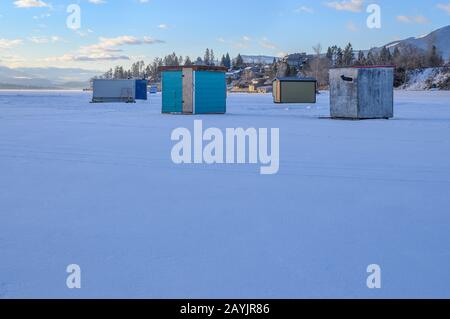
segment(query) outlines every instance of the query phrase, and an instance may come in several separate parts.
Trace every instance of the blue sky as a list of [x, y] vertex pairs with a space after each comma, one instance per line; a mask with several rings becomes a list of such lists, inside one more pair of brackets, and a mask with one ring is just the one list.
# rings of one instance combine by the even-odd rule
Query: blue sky
[[[217, 56], [227, 52], [234, 56], [239, 53], [252, 54], [279, 55], [296, 52], [311, 52], [313, 46], [320, 42], [323, 48], [335, 44], [343, 46], [350, 41], [356, 49], [365, 49], [412, 36], [419, 36], [450, 24], [450, 0], [380, 0], [376, 1], [356, 0], [275, 0], [231, 0], [227, 1], [201, 0], [189, 1], [169, 0], [0, 0], [0, 64], [12, 67], [35, 66], [79, 67], [102, 70], [117, 64], [127, 66], [139, 58], [149, 62], [156, 56], [163, 56], [174, 51], [179, 55], [195, 57], [202, 55], [206, 47], [213, 48]], [[369, 29], [365, 23], [369, 15], [366, 11], [367, 6], [374, 3], [381, 7], [381, 29]], [[77, 4], [81, 10], [81, 29], [73, 30], [67, 27], [67, 6]]]

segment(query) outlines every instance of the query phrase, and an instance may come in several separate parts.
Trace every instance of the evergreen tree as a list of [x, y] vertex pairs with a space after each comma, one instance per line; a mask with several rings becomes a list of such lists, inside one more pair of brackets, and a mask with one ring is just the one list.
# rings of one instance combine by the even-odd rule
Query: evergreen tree
[[208, 47], [205, 52], [203, 61], [205, 65], [210, 65], [211, 59], [210, 51]]
[[215, 57], [213, 49], [210, 49], [210, 61], [209, 65], [210, 65], [214, 66], [215, 64]]
[[[132, 64], [130, 72], [131, 73], [131, 77], [138, 78], [139, 78], [140, 74], [140, 63], [138, 62], [136, 62]], [[128, 76], [128, 72], [126, 76], [127, 78]]]
[[354, 57], [353, 48], [351, 44], [352, 43], [348, 43], [343, 52], [343, 66], [351, 66], [353, 63]]
[[189, 56], [186, 56], [184, 63], [185, 66], [192, 66], [193, 64]]
[[239, 53], [234, 62], [234, 67], [237, 68], [242, 68], [244, 66], [244, 62], [242, 57]]
[[439, 67], [443, 65], [444, 63], [444, 61], [441, 55], [438, 53], [437, 48], [435, 45], [433, 45], [428, 55], [428, 63], [430, 67]]
[[151, 66], [150, 64], [146, 66], [144, 73], [144, 77], [145, 79], [149, 79], [151, 76]]
[[392, 59], [392, 57], [389, 49], [384, 46], [381, 50], [380, 52], [379, 59], [379, 64], [383, 65], [390, 64]]
[[326, 55], [326, 58], [331, 62], [333, 62], [333, 59], [334, 55], [332, 47], [328, 47]]
[[374, 53], [374, 50], [372, 49], [370, 50], [369, 51], [367, 55], [367, 65], [375, 65], [376, 63], [376, 57]]
[[344, 58], [342, 49], [339, 46], [336, 50], [335, 66], [336, 66], [340, 67], [344, 65]]
[[225, 59], [225, 65], [229, 70], [231, 67], [231, 59], [229, 53], [227, 53]]
[[366, 58], [364, 53], [363, 51], [359, 51], [358, 55], [357, 62], [356, 62], [358, 66], [366, 66], [367, 64]]
[[111, 67], [104, 75], [104, 78], [107, 79], [113, 79], [113, 71]]
[[393, 53], [392, 58], [393, 63], [397, 65], [400, 64], [401, 56], [401, 54], [399, 48], [396, 46]]

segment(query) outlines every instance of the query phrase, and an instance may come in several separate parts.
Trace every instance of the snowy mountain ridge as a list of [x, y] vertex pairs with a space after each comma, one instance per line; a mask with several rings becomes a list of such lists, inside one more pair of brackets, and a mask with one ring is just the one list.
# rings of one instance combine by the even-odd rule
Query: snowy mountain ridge
[[417, 37], [412, 37], [402, 40], [396, 41], [386, 44], [386, 47], [393, 50], [397, 47], [401, 50], [409, 46], [415, 47], [420, 49], [424, 51], [427, 51], [434, 45], [442, 56], [444, 60], [448, 61], [450, 58], [450, 25], [436, 30], [428, 34]]
[[0, 88], [86, 88], [90, 79], [96, 75], [102, 74], [100, 71], [94, 71], [77, 68], [57, 68], [53, 67], [49, 68], [11, 68], [4, 66], [0, 66]]
[[278, 60], [280, 59], [274, 56], [256, 55], [241, 55], [243, 59], [244, 63], [253, 64], [272, 64], [274, 60]]

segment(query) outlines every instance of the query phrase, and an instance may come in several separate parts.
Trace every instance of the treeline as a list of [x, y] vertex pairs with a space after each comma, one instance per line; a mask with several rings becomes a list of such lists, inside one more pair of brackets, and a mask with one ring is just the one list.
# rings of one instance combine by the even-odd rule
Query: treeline
[[403, 46], [401, 49], [397, 47], [392, 50], [386, 47], [380, 48], [374, 48], [366, 52], [362, 51], [355, 51], [351, 43], [344, 48], [336, 46], [328, 47], [327, 51], [325, 55], [321, 54], [320, 45], [314, 48], [315, 54], [306, 64], [303, 69], [303, 73], [309, 76], [313, 76], [317, 78], [320, 85], [324, 86], [328, 85], [328, 72], [330, 68], [339, 67], [365, 66], [386, 65], [392, 65], [396, 67], [395, 76], [395, 85], [400, 87], [406, 80], [406, 71], [414, 69], [445, 66], [445, 62], [435, 46], [430, 47], [428, 51], [422, 50], [413, 46]]
[[443, 66], [445, 62], [441, 55], [438, 52], [436, 46], [432, 46], [428, 51], [424, 51], [412, 46], [404, 46], [401, 51], [398, 47], [394, 48], [393, 52], [388, 48], [386, 46], [380, 49], [372, 49], [365, 53], [359, 50], [356, 56], [351, 43], [350, 43], [343, 49], [337, 46], [329, 47], [325, 56], [333, 67], [362, 66], [385, 65], [394, 65], [400, 68], [413, 69], [431, 67], [438, 67]]
[[239, 55], [233, 61], [228, 53], [222, 56], [220, 60], [217, 60], [213, 49], [206, 49], [203, 57], [197, 57], [194, 61], [188, 56], [183, 57], [178, 55], [174, 52], [162, 58], [156, 57], [151, 63], [147, 64], [143, 61], [139, 61], [132, 64], [130, 69], [126, 69], [122, 66], [117, 66], [107, 71], [101, 78], [108, 79], [118, 79], [141, 78], [149, 79], [151, 81], [157, 82], [161, 80], [161, 75], [158, 69], [163, 66], [181, 66], [200, 65], [215, 66], [217, 65], [227, 67], [229, 70], [232, 66], [237, 67], [243, 64], [243, 58]]

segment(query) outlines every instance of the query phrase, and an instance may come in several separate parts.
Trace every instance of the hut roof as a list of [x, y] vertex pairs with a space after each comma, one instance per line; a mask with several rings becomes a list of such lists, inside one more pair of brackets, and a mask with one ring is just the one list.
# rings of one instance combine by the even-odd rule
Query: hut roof
[[314, 78], [310, 77], [280, 77], [276, 78], [272, 81], [290, 82], [314, 82], [318, 81]]
[[159, 67], [160, 72], [161, 71], [180, 71], [187, 68], [193, 69], [195, 71], [211, 71], [222, 72], [226, 72], [229, 70], [225, 67], [219, 66], [205, 66], [197, 65], [193, 65], [191, 66], [165, 66]]

